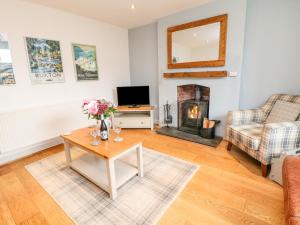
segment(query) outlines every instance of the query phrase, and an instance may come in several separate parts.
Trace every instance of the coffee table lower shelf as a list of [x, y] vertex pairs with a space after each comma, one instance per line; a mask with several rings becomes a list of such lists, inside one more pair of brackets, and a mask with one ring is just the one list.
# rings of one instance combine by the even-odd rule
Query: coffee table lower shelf
[[[107, 174], [107, 168], [106, 161], [100, 157], [88, 153], [74, 160], [70, 163], [70, 167], [91, 181], [107, 192], [110, 192], [109, 185]], [[138, 169], [132, 165], [131, 165], [120, 160], [115, 160], [115, 167], [116, 187], [117, 189], [133, 177], [138, 175]]]

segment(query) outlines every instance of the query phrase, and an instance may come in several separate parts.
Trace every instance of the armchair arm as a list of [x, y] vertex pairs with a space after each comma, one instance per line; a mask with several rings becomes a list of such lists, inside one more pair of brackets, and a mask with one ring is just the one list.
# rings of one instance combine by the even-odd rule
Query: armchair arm
[[270, 164], [273, 157], [279, 157], [282, 153], [292, 151], [298, 149], [300, 146], [300, 121], [295, 121], [293, 122], [274, 123], [266, 124], [264, 127], [260, 147], [259, 149], [260, 153], [260, 157], [261, 161], [265, 164]]
[[227, 125], [233, 125], [248, 124], [254, 122], [261, 123], [265, 118], [265, 114], [263, 110], [261, 109], [253, 109], [251, 110], [241, 110], [229, 111], [227, 118]]

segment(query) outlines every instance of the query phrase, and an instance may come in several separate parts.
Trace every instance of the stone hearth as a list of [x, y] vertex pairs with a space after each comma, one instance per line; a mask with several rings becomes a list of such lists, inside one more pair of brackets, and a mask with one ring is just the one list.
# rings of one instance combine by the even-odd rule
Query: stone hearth
[[219, 145], [222, 140], [222, 137], [217, 137], [217, 136], [213, 139], [206, 139], [201, 137], [201, 136], [178, 130], [177, 128], [173, 127], [163, 127], [156, 132], [159, 134], [160, 134], [164, 135], [181, 139], [197, 143], [210, 146], [215, 148]]

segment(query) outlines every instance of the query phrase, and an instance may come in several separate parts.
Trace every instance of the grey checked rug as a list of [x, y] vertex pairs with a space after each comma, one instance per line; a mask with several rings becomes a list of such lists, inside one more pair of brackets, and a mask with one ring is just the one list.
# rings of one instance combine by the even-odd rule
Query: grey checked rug
[[[64, 153], [62, 152], [36, 162], [26, 166], [26, 168], [38, 182], [53, 198], [73, 221], [77, 225], [153, 225], [157, 223], [160, 218], [176, 197], [192, 177], [197, 170], [199, 166], [144, 148], [144, 178], [135, 177], [118, 189], [118, 196], [116, 200], [112, 201], [108, 194], [71, 169], [66, 166]], [[126, 155], [123, 160], [136, 166], [136, 154]], [[72, 157], [75, 158], [84, 153], [78, 149], [72, 149]]]

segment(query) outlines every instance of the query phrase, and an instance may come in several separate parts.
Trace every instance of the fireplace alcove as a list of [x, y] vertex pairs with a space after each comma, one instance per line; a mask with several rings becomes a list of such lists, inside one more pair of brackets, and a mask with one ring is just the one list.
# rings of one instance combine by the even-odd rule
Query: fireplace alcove
[[222, 138], [216, 136], [215, 138], [211, 139], [202, 138], [199, 134], [202, 127], [204, 117], [209, 118], [210, 92], [210, 88], [204, 86], [193, 84], [183, 85], [177, 87], [177, 108], [178, 112], [177, 115], [178, 127], [163, 127], [156, 132], [160, 134], [178, 138], [193, 142], [210, 146], [217, 147], [222, 140]]
[[208, 87], [192, 84], [194, 85], [186, 85], [178, 86], [177, 89], [178, 114], [178, 129], [182, 131], [194, 134], [199, 134], [200, 129], [203, 123], [203, 119], [209, 117], [209, 108], [210, 92], [210, 88]]

